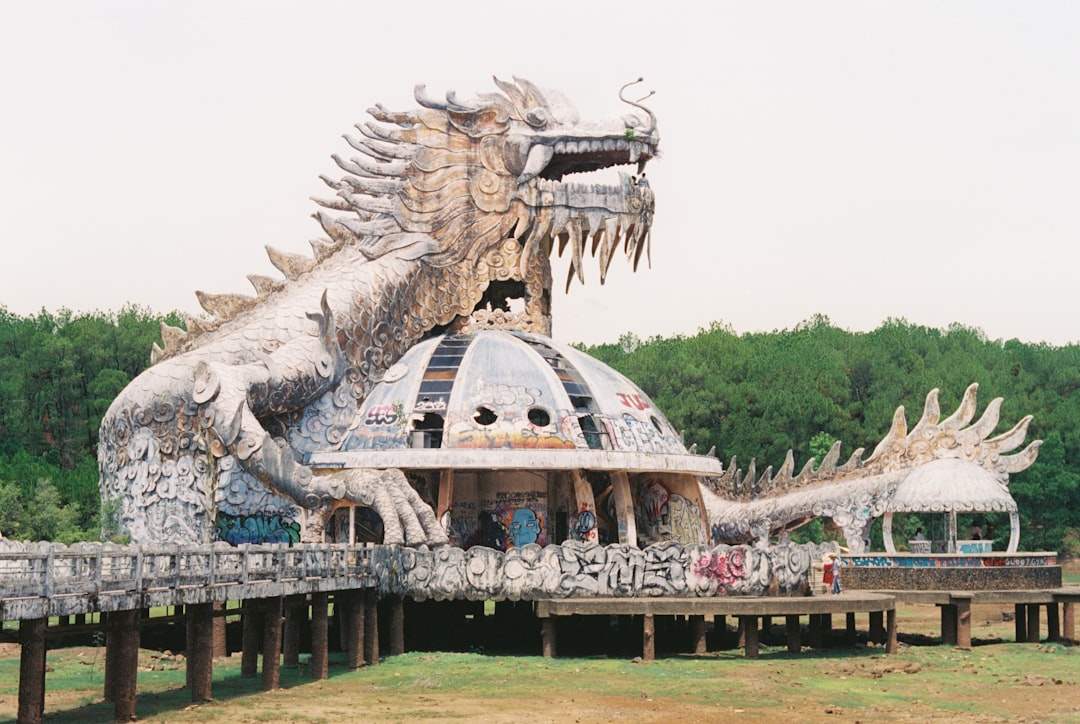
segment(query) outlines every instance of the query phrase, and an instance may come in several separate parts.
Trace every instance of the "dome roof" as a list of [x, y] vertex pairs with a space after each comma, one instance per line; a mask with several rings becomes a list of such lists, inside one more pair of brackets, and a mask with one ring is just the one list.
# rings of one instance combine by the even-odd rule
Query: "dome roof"
[[437, 336], [415, 345], [388, 371], [361, 406], [360, 412], [339, 453], [311, 453], [309, 463], [316, 466], [381, 467], [523, 467], [661, 470], [719, 475], [720, 463], [714, 458], [689, 454], [675, 429], [641, 389], [623, 375], [576, 349], [543, 336], [519, 332], [485, 331], [473, 334]]
[[1018, 509], [1006, 486], [985, 469], [977, 464], [961, 459], [939, 459], [920, 466], [902, 482], [886, 505], [886, 512], [1012, 512]]

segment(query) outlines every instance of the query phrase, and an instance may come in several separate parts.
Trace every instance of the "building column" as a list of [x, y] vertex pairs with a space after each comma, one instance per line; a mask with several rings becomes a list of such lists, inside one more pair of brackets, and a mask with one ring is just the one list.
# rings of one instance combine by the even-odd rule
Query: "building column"
[[966, 649], [971, 649], [971, 599], [956, 599], [956, 605], [953, 607], [956, 613], [956, 644], [959, 648]]
[[940, 612], [940, 616], [941, 638], [944, 645], [957, 645], [957, 607], [952, 604], [937, 604]]
[[1047, 627], [1048, 631], [1047, 640], [1056, 642], [1061, 640], [1061, 630], [1058, 605], [1056, 601], [1046, 604], [1047, 616]]
[[338, 592], [337, 597], [342, 603], [344, 615], [342, 621], [345, 631], [345, 646], [347, 654], [347, 666], [348, 670], [354, 670], [364, 665], [365, 661], [366, 626], [366, 609], [365, 592], [360, 590]]
[[405, 654], [404, 635], [404, 608], [402, 596], [393, 595], [388, 598], [388, 613], [390, 618], [389, 625], [389, 655], [394, 656]]
[[1062, 604], [1062, 637], [1071, 641], [1076, 641], [1075, 612], [1075, 603], [1071, 601], [1064, 601]]
[[887, 621], [886, 642], [886, 653], [891, 654], [897, 653], [898, 649], [898, 629], [896, 609], [892, 608], [887, 611], [886, 617]]
[[39, 724], [42, 720], [45, 698], [46, 638], [47, 618], [21, 620], [19, 624], [20, 654], [19, 688], [17, 721], [21, 724]]
[[885, 629], [884, 620], [884, 613], [880, 611], [869, 612], [869, 638], [873, 643], [880, 644], [885, 644], [887, 633]]
[[846, 645], [850, 646], [854, 646], [856, 642], [857, 637], [856, 612], [846, 612], [845, 641]]
[[628, 474], [622, 471], [610, 473], [610, 478], [612, 482], [612, 493], [615, 504], [619, 543], [625, 545], [638, 546], [635, 514]]
[[213, 658], [227, 657], [229, 653], [228, 651], [226, 633], [226, 619], [225, 615], [227, 607], [227, 602], [216, 602], [212, 604], [214, 614], [212, 626], [213, 628], [212, 638], [213, 642]]

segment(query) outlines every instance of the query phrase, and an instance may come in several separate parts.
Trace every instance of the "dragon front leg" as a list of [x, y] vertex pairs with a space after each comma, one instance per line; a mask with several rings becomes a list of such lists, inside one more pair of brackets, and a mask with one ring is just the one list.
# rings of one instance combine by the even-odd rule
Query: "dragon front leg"
[[253, 364], [225, 365], [200, 361], [196, 369], [194, 395], [204, 426], [215, 432], [223, 447], [236, 458], [243, 470], [270, 488], [309, 509], [334, 500], [347, 500], [372, 507], [384, 521], [385, 543], [441, 545], [449, 541], [430, 508], [411, 487], [401, 471], [351, 470], [320, 476], [298, 461], [289, 443], [268, 433], [259, 418], [290, 413], [312, 402], [340, 383], [346, 365], [337, 343], [332, 314], [323, 296], [321, 314], [308, 314], [319, 326], [318, 335], [296, 338]]

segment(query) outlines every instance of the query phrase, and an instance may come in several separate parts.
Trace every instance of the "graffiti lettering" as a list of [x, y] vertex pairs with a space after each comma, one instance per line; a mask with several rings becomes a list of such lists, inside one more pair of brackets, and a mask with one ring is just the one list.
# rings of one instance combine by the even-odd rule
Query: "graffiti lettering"
[[260, 514], [235, 516], [221, 513], [217, 518], [217, 531], [219, 539], [234, 545], [246, 543], [300, 543], [300, 526], [298, 522], [285, 518], [278, 514]]
[[447, 407], [447, 401], [443, 398], [438, 398], [433, 400], [427, 399], [421, 400], [417, 402], [414, 409], [418, 412], [441, 411], [445, 410]]
[[649, 402], [639, 394], [616, 393], [616, 395], [624, 406], [633, 408], [642, 411], [650, 408]]
[[400, 405], [387, 405], [374, 405], [367, 410], [364, 425], [394, 425], [400, 418]]

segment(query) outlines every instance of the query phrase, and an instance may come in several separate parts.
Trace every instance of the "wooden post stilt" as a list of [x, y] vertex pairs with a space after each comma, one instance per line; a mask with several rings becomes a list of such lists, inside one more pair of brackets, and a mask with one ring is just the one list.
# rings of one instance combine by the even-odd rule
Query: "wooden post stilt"
[[756, 659], [759, 655], [759, 641], [758, 616], [740, 616], [739, 618], [742, 623], [745, 639], [744, 654], [745, 658]]
[[278, 596], [268, 598], [264, 602], [264, 621], [263, 632], [262, 691], [268, 691], [280, 689], [280, 673], [283, 614], [283, 598]]
[[940, 611], [941, 633], [942, 643], [945, 645], [957, 645], [957, 607], [953, 604], [938, 604]]
[[344, 603], [344, 623], [346, 634], [347, 668], [353, 671], [365, 664], [366, 624], [366, 606], [365, 593], [359, 589], [347, 592], [339, 592], [339, 596]]
[[970, 599], [956, 599], [956, 604], [954, 607], [956, 618], [956, 646], [963, 649], [971, 649], [971, 603]]
[[212, 607], [214, 614], [212, 621], [212, 638], [213, 658], [227, 657], [229, 654], [227, 645], [226, 630], [226, 619], [225, 614], [227, 607], [227, 603], [223, 601], [213, 603]]
[[105, 661], [103, 679], [103, 698], [105, 702], [115, 702], [115, 692], [116, 664], [118, 660], [117, 650], [119, 643], [119, 635], [114, 632], [116, 621], [110, 613], [101, 613], [101, 619], [106, 628], [105, 653]]
[[690, 625], [691, 637], [693, 645], [693, 654], [700, 655], [707, 653], [706, 630], [705, 617], [702, 615], [694, 615], [690, 617]]
[[809, 614], [808, 632], [809, 640], [809, 646], [816, 649], [824, 648], [824, 640], [823, 623], [821, 614]]
[[186, 605], [190, 647], [187, 653], [187, 671], [192, 701], [197, 703], [212, 700], [212, 690], [214, 619], [212, 603]]
[[643, 617], [643, 651], [642, 660], [649, 661], [655, 660], [655, 622], [653, 614], [645, 614]]
[[402, 596], [393, 596], [389, 598], [389, 654], [392, 656], [400, 655], [405, 653], [404, 637], [404, 608]]
[[1027, 641], [1031, 643], [1040, 643], [1040, 608], [1039, 604], [1027, 604]]
[[1054, 642], [1061, 640], [1061, 630], [1058, 603], [1054, 602], [1046, 604], [1047, 616], [1047, 640]]
[[845, 642], [847, 646], [855, 646], [857, 635], [856, 620], [856, 616], [855, 612], [846, 612]]
[[378, 665], [379, 661], [378, 607], [378, 597], [376, 589], [365, 589], [362, 595], [357, 596], [358, 606], [362, 600], [364, 608], [363, 629], [363, 641], [364, 659], [368, 665]]
[[1062, 603], [1063, 610], [1062, 615], [1062, 632], [1063, 638], [1072, 641], [1076, 641], [1075, 610], [1076, 604], [1070, 601], [1066, 601]]
[[137, 715], [135, 710], [137, 686], [138, 658], [140, 643], [140, 624], [141, 610], [134, 610], [114, 612], [110, 614], [110, 619], [116, 618], [115, 632], [118, 636], [119, 640], [116, 652], [117, 659], [115, 673], [114, 690], [115, 722], [130, 721]]
[[245, 678], [255, 678], [258, 674], [258, 660], [262, 645], [263, 620], [262, 601], [257, 599], [246, 599], [243, 605], [244, 612], [242, 616], [242, 642], [241, 675]]
[[302, 595], [291, 595], [286, 598], [284, 614], [283, 643], [282, 668], [299, 668], [300, 633], [301, 620], [306, 620], [307, 609], [306, 604], [306, 597]]
[[1017, 643], [1027, 642], [1027, 626], [1026, 619], [1027, 605], [1018, 603], [1014, 605], [1014, 617], [1015, 639]]
[[886, 653], [891, 654], [897, 653], [898, 649], [898, 631], [897, 616], [895, 608], [887, 610], [886, 617], [887, 622], [886, 637]]
[[884, 644], [886, 639], [886, 634], [884, 622], [884, 613], [879, 611], [869, 613], [869, 637], [871, 641], [877, 644]]
[[310, 624], [311, 632], [311, 675], [314, 680], [326, 679], [328, 675], [328, 594], [324, 592], [316, 592], [311, 595], [311, 607], [312, 611]]
[[787, 640], [787, 651], [790, 653], [799, 653], [801, 650], [801, 642], [800, 617], [797, 615], [786, 615], [785, 621]]
[[37, 724], [42, 721], [44, 711], [46, 655], [46, 636], [47, 618], [21, 620], [19, 626], [19, 632], [21, 652], [20, 659], [18, 706], [17, 721], [21, 724]]
[[556, 634], [556, 626], [554, 618], [543, 618], [541, 630], [542, 642], [542, 655], [546, 658], [555, 658], [557, 649]]

